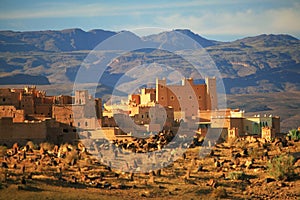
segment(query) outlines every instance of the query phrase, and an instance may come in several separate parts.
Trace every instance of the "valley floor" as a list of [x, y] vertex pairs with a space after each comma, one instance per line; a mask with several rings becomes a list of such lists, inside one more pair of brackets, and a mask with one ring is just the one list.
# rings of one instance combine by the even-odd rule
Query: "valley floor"
[[[186, 153], [186, 157], [178, 159], [172, 165], [162, 169], [160, 174], [155, 175], [142, 173], [131, 176], [127, 173], [110, 170], [96, 159], [87, 155], [83, 156], [74, 164], [66, 164], [66, 158], [46, 157], [41, 159], [39, 149], [27, 154], [26, 158], [12, 157], [8, 160], [2, 156], [0, 161], [8, 165], [2, 164], [1, 177], [0, 199], [124, 199], [185, 199], [217, 199], [221, 198], [228, 199], [300, 199], [300, 162], [299, 158], [300, 150], [300, 142], [288, 141], [287, 146], [278, 140], [273, 143], [264, 143], [257, 141], [238, 140], [216, 145], [208, 156], [203, 157], [199, 156], [200, 147], [190, 148]], [[295, 157], [294, 169], [295, 175], [288, 180], [276, 180], [267, 172], [267, 163], [276, 156], [287, 154]], [[267, 159], [264, 152], [268, 152]]]

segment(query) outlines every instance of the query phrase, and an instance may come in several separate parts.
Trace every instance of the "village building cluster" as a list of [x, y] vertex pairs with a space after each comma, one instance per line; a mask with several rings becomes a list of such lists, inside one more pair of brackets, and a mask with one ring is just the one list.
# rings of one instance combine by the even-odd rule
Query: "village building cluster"
[[128, 100], [118, 104], [107, 104], [102, 105], [102, 99], [90, 96], [87, 90], [75, 91], [73, 96], [62, 95], [58, 96], [47, 96], [45, 92], [37, 90], [35, 86], [27, 87], [20, 89], [14, 89], [6, 88], [0, 89], [0, 142], [8, 144], [16, 142], [22, 143], [31, 140], [38, 142], [46, 141], [50, 141], [54, 143], [60, 143], [74, 141], [80, 138], [106, 138], [110, 140], [119, 139], [129, 139], [135, 136], [134, 133], [158, 133], [164, 130], [171, 131], [176, 133], [178, 127], [190, 123], [196, 124], [196, 135], [205, 136], [211, 130], [218, 129], [222, 129], [222, 133], [228, 138], [250, 136], [262, 137], [268, 140], [275, 137], [275, 133], [280, 133], [280, 119], [278, 116], [266, 115], [257, 115], [250, 117], [246, 117], [244, 111], [240, 110], [222, 109], [218, 109], [218, 101], [215, 78], [205, 78], [205, 83], [201, 84], [195, 84], [193, 78], [183, 79], [181, 85], [168, 85], [166, 79], [157, 79], [155, 88], [144, 88], [140, 90], [140, 94], [132, 94], [128, 96]]

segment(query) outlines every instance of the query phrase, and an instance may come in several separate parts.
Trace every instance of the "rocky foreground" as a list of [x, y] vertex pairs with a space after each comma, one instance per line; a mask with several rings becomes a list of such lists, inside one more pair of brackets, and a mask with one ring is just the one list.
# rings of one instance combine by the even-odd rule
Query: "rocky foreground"
[[0, 184], [0, 199], [140, 199], [144, 198], [159, 199], [286, 199], [300, 199], [300, 193], [300, 141], [277, 139], [271, 143], [253, 138], [225, 142], [214, 146], [206, 156], [200, 156], [201, 147], [190, 148], [178, 159], [169, 166], [146, 173], [123, 172], [119, 170], [115, 170], [101, 162], [100, 158], [92, 156], [82, 143], [77, 146], [67, 145], [55, 146], [44, 142], [38, 147], [30, 142], [25, 147], [20, 147], [16, 144], [11, 148], [1, 147], [0, 156], [1, 167]]

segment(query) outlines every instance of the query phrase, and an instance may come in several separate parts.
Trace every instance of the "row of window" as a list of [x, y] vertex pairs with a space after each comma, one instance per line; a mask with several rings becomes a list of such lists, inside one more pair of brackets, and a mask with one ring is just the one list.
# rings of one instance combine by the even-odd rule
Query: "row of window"
[[[173, 100], [171, 101], [175, 100], [175, 97], [173, 96], [171, 96], [170, 99], [171, 100]], [[203, 98], [200, 96], [198, 96], [198, 100], [201, 100]], [[191, 96], [189, 96], [189, 99], [191, 100], [194, 98]], [[164, 100], [164, 96], [163, 97], [162, 95], [161, 100]], [[181, 98], [179, 95], [178, 97], [179, 101]]]
[[[79, 128], [81, 125], [81, 123], [79, 121], [77, 125], [78, 125]], [[88, 126], [88, 122], [86, 122], [84, 123], [86, 127]]]
[[[148, 114], [144, 115], [142, 113], [141, 118], [144, 119], [144, 117], [149, 118], [149, 115]], [[155, 116], [151, 115], [151, 119]], [[162, 119], [163, 118], [166, 116], [162, 115]], [[169, 117], [167, 114], [167, 119]]]

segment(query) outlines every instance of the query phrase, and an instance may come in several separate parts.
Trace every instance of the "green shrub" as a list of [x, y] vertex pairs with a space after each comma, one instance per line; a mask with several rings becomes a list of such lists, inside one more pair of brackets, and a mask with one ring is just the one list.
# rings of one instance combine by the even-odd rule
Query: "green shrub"
[[252, 148], [254, 149], [250, 149], [249, 152], [249, 156], [254, 159], [261, 158], [262, 157], [264, 153], [264, 149], [258, 148]]
[[283, 180], [291, 178], [294, 174], [294, 165], [293, 167], [294, 161], [294, 157], [289, 155], [280, 155], [280, 156], [273, 158], [268, 164], [268, 169], [269, 175], [276, 179], [277, 180]]
[[291, 129], [287, 135], [288, 136], [293, 140], [300, 140], [300, 131], [296, 130], [297, 129], [292, 129], [292, 131]]
[[243, 180], [245, 177], [246, 176], [244, 172], [242, 171], [232, 171], [234, 172], [230, 172], [228, 178], [232, 180]]

